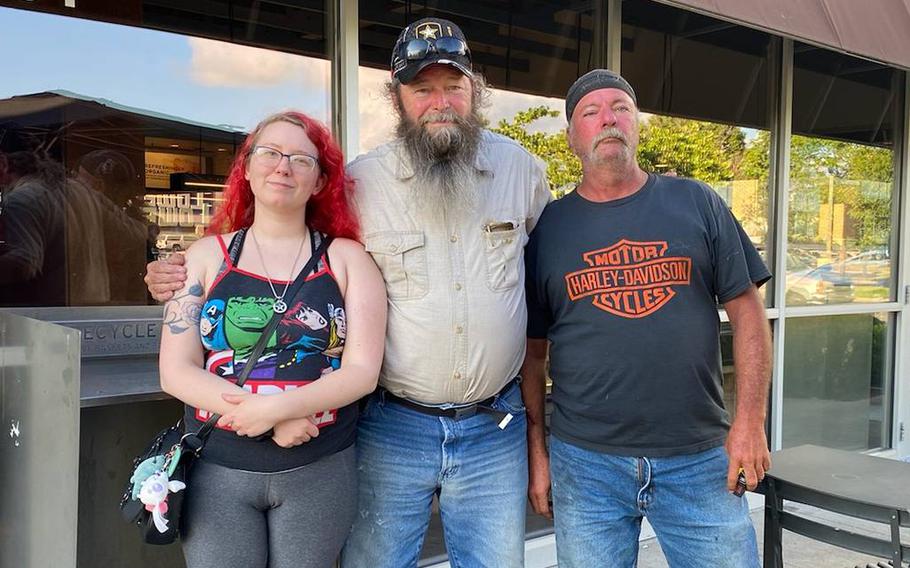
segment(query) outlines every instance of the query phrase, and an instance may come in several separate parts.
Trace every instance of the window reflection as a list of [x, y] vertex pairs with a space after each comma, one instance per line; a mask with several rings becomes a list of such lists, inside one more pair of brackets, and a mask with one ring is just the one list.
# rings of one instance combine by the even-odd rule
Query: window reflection
[[[31, 37], [67, 37], [72, 41], [64, 48], [54, 41], [34, 44], [28, 58], [8, 58], [0, 91], [0, 306], [138, 305], [151, 302], [142, 279], [147, 261], [187, 249], [206, 230], [235, 152], [244, 135], [244, 127], [269, 112], [292, 106], [328, 120], [329, 61], [199, 38], [0, 7], [0, 15], [8, 32], [0, 37], [0, 49], [12, 54]], [[262, 12], [262, 17], [274, 23], [275, 14]]]
[[846, 450], [864, 450], [890, 446], [890, 423], [888, 395], [891, 391], [888, 364], [888, 353], [891, 340], [891, 321], [886, 313], [795, 318], [786, 320], [784, 368], [782, 377], [784, 393], [783, 412], [783, 447], [811, 444]]
[[646, 171], [695, 178], [708, 184], [722, 197], [766, 262], [769, 210], [769, 132], [712, 122], [658, 115], [643, 115], [638, 156], [639, 162]]
[[[787, 303], [793, 305], [886, 301], [890, 298], [891, 264], [889, 245], [891, 236], [892, 153], [890, 149], [795, 136], [792, 143], [787, 269]], [[818, 162], [833, 162], [837, 165], [823, 165]]]
[[766, 130], [770, 129], [771, 77], [769, 59], [773, 39], [770, 34], [649, 0], [622, 0], [622, 72], [636, 90], [640, 107], [647, 112], [707, 120]]
[[[44, 1], [0, 0], [0, 5], [67, 16], [168, 31], [276, 49], [286, 52], [322, 58], [327, 53], [326, 38], [326, 13], [325, 0], [295, 0], [291, 2], [280, 0], [183, 0], [179, 1], [145, 0], [132, 0], [128, 2], [102, 1]], [[117, 57], [117, 53], [111, 53], [106, 62]], [[60, 39], [70, 40], [74, 35], [67, 34]], [[5, 23], [12, 16], [3, 15]], [[32, 42], [30, 48], [41, 47]], [[90, 39], [83, 39], [83, 43], [91, 43]], [[14, 27], [3, 30], [15, 32]]]
[[562, 97], [575, 79], [593, 66], [591, 45], [594, 25], [594, 2], [590, 0], [568, 3], [557, 0], [537, 0], [531, 5], [518, 6], [505, 1], [476, 3], [442, 0], [420, 3], [403, 0], [380, 2], [361, 0], [359, 4], [360, 32], [360, 64], [387, 71], [390, 58], [390, 50], [402, 28], [409, 23], [425, 17], [439, 17], [455, 21], [467, 37], [476, 70], [484, 74], [493, 87], [548, 97]]
[[892, 296], [892, 269], [890, 245], [892, 232], [892, 205], [894, 170], [894, 126], [899, 112], [896, 104], [897, 82], [902, 75], [896, 70], [858, 59], [799, 44], [795, 56], [790, 179], [786, 302], [791, 305], [802, 305], [888, 301]]
[[[695, 178], [707, 183], [723, 198], [767, 264], [771, 262], [768, 249], [770, 210], [770, 102], [774, 100], [769, 62], [774, 42], [770, 34], [648, 0], [622, 0], [622, 71], [635, 89], [643, 113], [639, 161], [647, 171]], [[769, 288], [762, 287], [759, 292], [765, 297]]]
[[[146, 263], [166, 252], [185, 249], [203, 234], [216, 200], [213, 189], [220, 186], [241, 133], [215, 128], [203, 128], [133, 109], [115, 108], [104, 102], [66, 94], [47, 92], [0, 100], [0, 109], [15, 110], [15, 116], [0, 126], [0, 161], [4, 242], [0, 252], [4, 305], [45, 306], [122, 304], [146, 304], [147, 297], [142, 280]], [[194, 180], [183, 177], [208, 173], [207, 191], [193, 191]]]

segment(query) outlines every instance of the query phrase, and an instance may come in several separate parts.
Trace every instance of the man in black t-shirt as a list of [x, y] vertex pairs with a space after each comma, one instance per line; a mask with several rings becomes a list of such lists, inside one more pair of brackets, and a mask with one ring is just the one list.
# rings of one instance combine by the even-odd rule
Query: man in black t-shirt
[[[770, 332], [758, 288], [771, 277], [749, 239], [719, 196], [700, 181], [644, 173], [635, 160], [639, 121], [634, 90], [620, 75], [597, 69], [576, 80], [566, 99], [569, 144], [582, 161], [584, 177], [575, 192], [546, 207], [526, 250], [529, 313], [528, 354], [522, 371], [524, 400], [528, 408], [531, 504], [538, 513], [551, 515], [546, 495], [552, 485], [559, 568], [583, 566], [635, 566], [641, 517], [649, 518], [671, 566], [750, 568], [759, 566], [755, 536], [745, 500], [734, 494], [740, 470], [749, 489], [754, 489], [771, 464], [764, 428], [770, 370]], [[723, 404], [717, 302], [723, 304], [733, 328], [736, 371], [736, 414], [731, 426]], [[548, 457], [543, 426], [545, 364], [548, 354], [553, 388], [552, 438]]]

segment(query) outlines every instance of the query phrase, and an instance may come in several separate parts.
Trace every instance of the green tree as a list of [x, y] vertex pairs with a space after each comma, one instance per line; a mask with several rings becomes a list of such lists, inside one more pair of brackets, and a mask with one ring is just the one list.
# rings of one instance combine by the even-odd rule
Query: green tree
[[846, 155], [847, 170], [846, 177], [852, 179], [886, 183], [892, 183], [894, 170], [893, 159], [893, 151], [888, 148], [855, 144], [840, 143], [846, 147], [844, 151]]
[[759, 131], [756, 135], [750, 142], [746, 144], [736, 172], [735, 177], [739, 179], [754, 179], [759, 180], [760, 185], [764, 187], [767, 186], [770, 170], [770, 131]]
[[[794, 242], [818, 242], [818, 218], [820, 205], [829, 201], [829, 188], [833, 178], [834, 202], [847, 204], [848, 215], [856, 231], [856, 243], [864, 247], [887, 243], [890, 232], [891, 188], [893, 177], [893, 150], [848, 142], [793, 135], [790, 149], [790, 240]], [[748, 142], [743, 130], [736, 126], [665, 116], [652, 116], [641, 124], [638, 160], [645, 171], [673, 171], [678, 175], [699, 179], [721, 190], [733, 182], [756, 180], [758, 186], [753, 203], [738, 203], [740, 220], [760, 233], [767, 219], [768, 178], [770, 171], [770, 132], [760, 131]], [[546, 163], [548, 181], [557, 198], [569, 191], [580, 181], [582, 174], [580, 161], [569, 149], [565, 131], [547, 133], [534, 128], [536, 120], [560, 116], [558, 111], [542, 105], [518, 112], [511, 120], [502, 120], [492, 130], [515, 140]]]
[[638, 156], [641, 167], [647, 171], [674, 171], [680, 176], [696, 178], [709, 184], [731, 180], [745, 149], [745, 136], [742, 130], [735, 126], [666, 116], [653, 116], [642, 123]]
[[790, 196], [790, 239], [795, 242], [822, 242], [817, 230], [820, 205], [830, 203], [845, 205], [848, 217], [855, 232], [853, 239], [854, 244], [863, 248], [886, 245], [890, 237], [891, 223], [891, 203], [893, 172], [893, 153], [891, 149], [843, 141], [794, 135], [791, 141]]
[[560, 197], [573, 189], [580, 180], [582, 173], [580, 161], [570, 150], [564, 130], [554, 133], [535, 131], [532, 126], [539, 119], [546, 117], [559, 117], [561, 112], [544, 106], [536, 106], [517, 113], [510, 122], [503, 119], [491, 130], [517, 141], [527, 150], [544, 161], [547, 167], [547, 176], [551, 189], [556, 197]]

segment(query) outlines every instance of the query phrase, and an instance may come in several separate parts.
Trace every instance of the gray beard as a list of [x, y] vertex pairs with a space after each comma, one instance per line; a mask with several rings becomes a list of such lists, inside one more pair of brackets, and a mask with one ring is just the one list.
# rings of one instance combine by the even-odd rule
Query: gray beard
[[[482, 127], [478, 116], [473, 114], [465, 119], [450, 111], [441, 113], [433, 113], [423, 116], [417, 124], [402, 114], [396, 131], [411, 161], [414, 172], [412, 184], [412, 199], [418, 210], [436, 219], [444, 215], [451, 217], [473, 212], [477, 203], [477, 176], [474, 166], [476, 154], [482, 135]], [[431, 133], [423, 126], [426, 122], [445, 119], [454, 123]]]

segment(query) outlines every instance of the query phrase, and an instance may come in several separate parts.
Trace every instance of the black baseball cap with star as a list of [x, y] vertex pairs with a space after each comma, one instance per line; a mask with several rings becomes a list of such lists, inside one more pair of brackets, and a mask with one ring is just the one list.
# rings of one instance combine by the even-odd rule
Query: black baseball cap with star
[[408, 84], [425, 68], [434, 64], [450, 65], [469, 77], [473, 77], [473, 71], [470, 52], [464, 35], [458, 26], [449, 20], [437, 18], [424, 18], [405, 27], [397, 39], [392, 55], [391, 66], [392, 77], [399, 80], [403, 84]]

